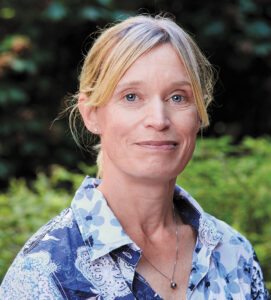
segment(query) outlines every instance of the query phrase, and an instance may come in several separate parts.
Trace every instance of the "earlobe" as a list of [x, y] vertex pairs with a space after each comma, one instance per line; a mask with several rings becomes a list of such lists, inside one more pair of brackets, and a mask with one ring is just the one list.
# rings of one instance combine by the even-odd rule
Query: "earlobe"
[[83, 120], [86, 127], [89, 131], [95, 134], [99, 134], [99, 129], [97, 123], [97, 109], [96, 107], [87, 105], [88, 101], [88, 97], [85, 93], [81, 93], [79, 96], [78, 101], [78, 108]]

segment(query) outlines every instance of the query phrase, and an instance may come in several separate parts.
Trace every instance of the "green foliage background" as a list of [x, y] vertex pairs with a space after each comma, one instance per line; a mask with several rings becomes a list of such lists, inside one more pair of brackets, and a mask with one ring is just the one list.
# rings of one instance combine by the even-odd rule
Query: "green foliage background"
[[[229, 136], [218, 139], [200, 139], [192, 160], [181, 176], [176, 181], [194, 196], [207, 212], [227, 222], [247, 237], [254, 247], [261, 264], [267, 286], [271, 291], [271, 243], [270, 239], [271, 233], [271, 186], [270, 182], [271, 174], [271, 138], [254, 139], [250, 138], [245, 138], [242, 143], [237, 146], [231, 145]], [[81, 173], [72, 173], [59, 166], [52, 166], [50, 176], [40, 173], [35, 181], [29, 187], [23, 179], [12, 179], [7, 193], [0, 195], [0, 247], [1, 251], [0, 260], [0, 281], [14, 257], [29, 237], [41, 226], [63, 209], [68, 207], [73, 196], [74, 191], [78, 188], [86, 174], [95, 175], [96, 167], [88, 167], [81, 162], [80, 167]]]

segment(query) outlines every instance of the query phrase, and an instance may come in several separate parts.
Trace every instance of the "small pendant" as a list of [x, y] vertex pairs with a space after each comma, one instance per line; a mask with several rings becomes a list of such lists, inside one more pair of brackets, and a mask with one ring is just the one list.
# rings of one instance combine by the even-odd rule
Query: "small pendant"
[[173, 281], [172, 280], [170, 285], [172, 289], [175, 289], [177, 286], [177, 284]]

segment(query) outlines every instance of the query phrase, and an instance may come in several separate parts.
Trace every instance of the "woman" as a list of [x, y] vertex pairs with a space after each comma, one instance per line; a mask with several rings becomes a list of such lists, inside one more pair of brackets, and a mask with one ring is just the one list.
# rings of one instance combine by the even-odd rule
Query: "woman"
[[87, 177], [77, 192], [70, 207], [42, 228], [30, 239], [14, 261], [3, 282], [0, 294], [2, 299], [240, 299], [268, 299], [260, 267], [250, 243], [236, 231], [224, 223], [206, 214], [195, 200], [181, 188], [175, 185], [176, 179], [189, 162], [195, 147], [197, 132], [208, 124], [207, 107], [212, 98], [212, 71], [209, 63], [189, 36], [171, 20], [159, 17], [138, 16], [127, 20], [104, 31], [96, 41], [85, 59], [80, 79], [80, 89], [71, 116], [71, 122], [74, 126], [79, 111], [87, 131], [100, 136], [101, 144], [98, 158], [99, 174], [102, 180]]

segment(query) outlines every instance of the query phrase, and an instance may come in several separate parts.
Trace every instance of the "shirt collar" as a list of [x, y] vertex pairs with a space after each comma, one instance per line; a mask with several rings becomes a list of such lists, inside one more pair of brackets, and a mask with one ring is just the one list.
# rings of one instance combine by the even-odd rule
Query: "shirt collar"
[[91, 178], [87, 176], [76, 193], [71, 205], [75, 218], [84, 241], [91, 248], [90, 255], [92, 261], [124, 245], [131, 244], [133, 242], [124, 231], [119, 222], [109, 207], [103, 195], [96, 187], [100, 184], [100, 180]]
[[181, 214], [183, 214], [188, 223], [197, 231], [198, 239], [202, 245], [206, 247], [206, 250], [209, 254], [213, 250], [222, 239], [223, 233], [218, 230], [218, 226], [217, 221], [215, 218], [204, 212], [203, 208], [199, 204], [189, 193], [182, 188], [175, 184], [174, 204], [179, 208]]
[[[75, 194], [71, 204], [72, 209], [81, 234], [84, 241], [90, 248], [90, 256], [92, 261], [107, 254], [112, 251], [125, 245], [130, 244], [134, 250], [140, 250], [124, 231], [119, 222], [109, 207], [103, 195], [97, 188], [101, 180], [91, 178], [87, 176]], [[189, 224], [194, 227], [198, 234], [198, 238], [210, 251], [214, 248], [220, 240], [222, 235], [218, 231], [215, 224], [192, 196], [183, 189], [176, 185], [175, 187], [174, 202], [177, 207], [187, 220]]]

